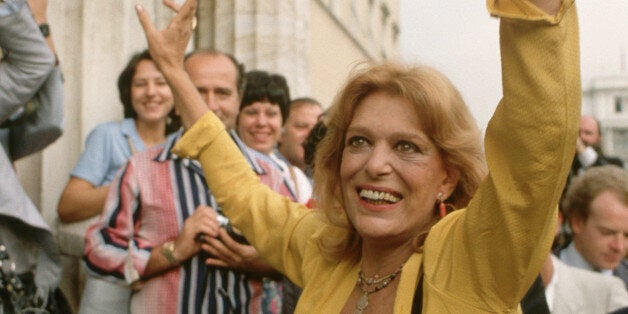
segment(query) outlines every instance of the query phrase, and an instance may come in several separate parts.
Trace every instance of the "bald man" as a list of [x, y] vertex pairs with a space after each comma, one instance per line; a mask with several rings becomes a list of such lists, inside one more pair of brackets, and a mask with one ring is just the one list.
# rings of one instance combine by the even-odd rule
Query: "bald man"
[[587, 169], [592, 167], [606, 165], [616, 165], [623, 168], [623, 163], [621, 159], [607, 156], [602, 153], [601, 144], [602, 140], [601, 129], [599, 121], [593, 117], [588, 115], [581, 116], [579, 136], [577, 140], [577, 144], [576, 155], [573, 162], [569, 178], [572, 179], [572, 178], [581, 174]]

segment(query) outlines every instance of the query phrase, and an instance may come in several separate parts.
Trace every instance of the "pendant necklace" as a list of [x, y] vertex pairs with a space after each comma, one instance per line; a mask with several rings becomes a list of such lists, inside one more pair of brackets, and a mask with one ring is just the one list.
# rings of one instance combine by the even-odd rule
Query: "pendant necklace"
[[359, 298], [355, 312], [355, 314], [362, 314], [369, 304], [368, 300], [368, 296], [385, 288], [389, 285], [402, 270], [403, 263], [399, 268], [392, 273], [380, 278], [377, 274], [373, 277], [365, 277], [362, 271], [360, 269], [357, 284], [357, 285], [363, 293], [361, 297]]

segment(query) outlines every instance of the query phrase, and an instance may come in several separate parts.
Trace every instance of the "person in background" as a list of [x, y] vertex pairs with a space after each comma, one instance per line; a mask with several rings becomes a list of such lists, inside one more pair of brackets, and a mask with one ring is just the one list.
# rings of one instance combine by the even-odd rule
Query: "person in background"
[[546, 298], [550, 312], [557, 314], [586, 313], [608, 313], [628, 306], [628, 293], [621, 279], [611, 276], [605, 276], [601, 274], [583, 269], [570, 266], [566, 264], [552, 254], [549, 254], [541, 273], [544, 282]]
[[502, 17], [500, 28], [504, 96], [487, 128], [485, 144], [489, 171], [484, 169], [479, 129], [459, 93], [445, 77], [433, 69], [389, 64], [373, 65], [353, 75], [341, 91], [329, 115], [328, 133], [318, 147], [315, 176], [318, 210], [310, 210], [275, 193], [261, 185], [215, 115], [208, 111], [182, 66], [183, 54], [190, 38], [198, 1], [188, 0], [164, 30], [156, 30], [147, 11], [139, 4], [136, 10], [158, 64], [174, 91], [178, 111], [188, 130], [172, 151], [179, 155], [200, 160], [207, 182], [224, 212], [271, 265], [304, 288], [296, 311], [379, 313], [438, 312], [516, 312], [523, 295], [537, 275], [551, 247], [556, 209], [573, 155], [580, 107], [580, 90], [577, 16], [573, 1], [525, 1], [512, 5], [488, 1], [491, 14]]
[[[544, 263], [539, 276], [520, 304], [523, 313], [538, 314], [549, 313], [560, 314], [583, 313], [608, 313], [628, 306], [628, 293], [621, 279], [612, 276], [608, 276], [588, 270], [570, 266], [564, 263], [556, 256], [550, 252]], [[558, 241], [563, 220], [557, 219], [556, 232], [554, 242]]]
[[576, 148], [576, 155], [573, 162], [570, 177], [571, 178], [581, 174], [587, 169], [591, 167], [606, 165], [615, 165], [623, 168], [623, 163], [621, 159], [614, 157], [606, 156], [602, 151], [602, 141], [601, 126], [599, 121], [590, 115], [582, 115], [580, 122], [580, 128]]
[[[103, 210], [110, 185], [119, 169], [133, 154], [164, 143], [168, 135], [179, 127], [173, 110], [174, 102], [172, 93], [162, 74], [156, 67], [148, 51], [143, 51], [132, 56], [118, 78], [118, 92], [124, 111], [124, 120], [104, 123], [96, 126], [87, 137], [84, 150], [77, 164], [71, 172], [71, 176], [60, 198], [57, 210], [61, 223], [70, 223], [83, 222], [78, 232], [83, 240], [87, 226], [94, 223]], [[64, 255], [64, 289], [80, 304], [81, 312], [90, 313], [105, 311], [112, 313], [127, 313], [130, 293], [129, 289], [89, 276], [85, 283], [85, 289], [82, 289], [85, 274], [80, 269], [80, 259], [83, 254], [83, 241], [78, 245], [66, 247], [62, 238], [60, 241]]]
[[560, 251], [559, 256], [562, 261], [568, 265], [589, 270], [620, 277], [628, 287], [628, 263], [625, 258], [627, 252], [628, 218], [628, 171], [613, 165], [607, 165], [588, 169], [581, 175], [575, 178], [567, 189], [562, 205], [563, 210], [572, 233], [572, 242], [565, 248]]
[[61, 275], [60, 255], [52, 231], [36, 207], [29, 198], [23, 188], [12, 165], [7, 144], [9, 129], [4, 127], [5, 123], [19, 120], [19, 116], [27, 114], [25, 106], [45, 85], [52, 83], [56, 90], [52, 92], [62, 95], [62, 80], [47, 19], [48, 0], [13, 1], [0, 1], [0, 112], [1, 136], [0, 156], [0, 237], [0, 312], [7, 313], [67, 313], [71, 310], [61, 292], [57, 288]]
[[316, 148], [318, 144], [324, 137], [326, 133], [327, 129], [325, 122], [326, 113], [323, 113], [319, 118], [319, 120], [314, 126], [306, 138], [303, 144], [305, 169], [304, 171], [309, 178], [313, 178], [314, 163]]
[[4, 123], [32, 98], [57, 66], [55, 50], [46, 16], [47, 1], [43, 0], [21, 1], [0, 1], [0, 14], [2, 31], [0, 35], [0, 54], [2, 67], [0, 67], [0, 82], [3, 88], [0, 93], [0, 122]]
[[306, 165], [304, 161], [304, 149], [303, 145], [308, 135], [323, 113], [323, 109], [320, 103], [314, 99], [310, 98], [298, 98], [291, 101], [289, 105], [289, 111], [288, 116], [284, 124], [278, 146], [279, 157], [284, 159], [290, 164], [297, 167], [304, 172], [306, 172]]
[[[252, 149], [260, 153], [283, 174], [284, 181], [290, 189], [290, 199], [306, 204], [311, 201], [311, 183], [303, 171], [278, 154], [276, 149], [280, 137], [285, 135], [286, 127], [293, 129], [299, 124], [305, 122], [303, 118], [297, 119], [293, 116], [292, 127], [286, 126], [283, 122], [290, 119], [291, 111], [289, 88], [285, 79], [282, 75], [269, 73], [264, 71], [251, 71], [246, 74], [246, 85], [240, 107], [240, 113], [237, 120], [237, 126], [238, 132], [242, 137], [243, 142]], [[281, 280], [282, 298], [282, 313], [293, 313], [299, 294], [300, 289], [283, 276]], [[309, 104], [311, 100], [305, 100]]]
[[[590, 168], [605, 165], [615, 165], [623, 168], [623, 161], [618, 158], [605, 155], [602, 150], [602, 141], [601, 124], [597, 119], [589, 115], [582, 115], [580, 120], [579, 135], [576, 144], [576, 151], [567, 181], [564, 188], [563, 197], [573, 180]], [[567, 224], [563, 224], [561, 232], [561, 241], [557, 242], [554, 251], [559, 251], [565, 248], [571, 241], [571, 237], [572, 233]], [[561, 216], [564, 210], [561, 206]]]
[[246, 75], [246, 87], [243, 94], [236, 126], [238, 134], [244, 143], [252, 149], [267, 156], [269, 160], [281, 170], [295, 200], [305, 204], [309, 201], [312, 193], [311, 183], [301, 169], [285, 161], [275, 153], [275, 149], [281, 136], [282, 126], [289, 115], [290, 92], [286, 80], [282, 75], [269, 73], [264, 71], [249, 71]]
[[[133, 156], [117, 178], [108, 197], [102, 219], [88, 230], [86, 245], [86, 263], [91, 271], [137, 289], [132, 297], [131, 312], [138, 313], [281, 313], [280, 292], [266, 277], [280, 275], [260, 259], [255, 249], [230, 226], [205, 183], [205, 179], [198, 162], [180, 157], [169, 152], [181, 135], [181, 130], [162, 147], [158, 147]], [[228, 129], [234, 128], [243, 84], [243, 68], [234, 57], [217, 51], [200, 50], [192, 53], [185, 59], [185, 69], [209, 110], [217, 115]], [[248, 150], [233, 131], [230, 137], [240, 148], [261, 181], [273, 189], [288, 194], [281, 172], [263, 160], [261, 155]], [[200, 243], [207, 243], [206, 252], [200, 250]]]

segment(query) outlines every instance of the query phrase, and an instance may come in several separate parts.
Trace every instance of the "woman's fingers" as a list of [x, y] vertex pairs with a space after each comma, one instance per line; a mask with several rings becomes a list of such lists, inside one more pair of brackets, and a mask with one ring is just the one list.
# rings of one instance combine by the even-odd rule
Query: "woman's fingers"
[[[180, 8], [175, 16], [171, 22], [171, 24], [180, 23], [184, 28], [187, 24], [192, 28], [194, 21], [197, 4], [197, 0], [187, 0]], [[171, 0], [164, 0], [164, 4], [165, 2]]]
[[228, 264], [223, 261], [219, 259], [213, 258], [210, 257], [205, 260], [205, 264], [210, 266], [221, 267], [229, 267], [229, 264]]
[[146, 36], [150, 44], [150, 39], [149, 39], [156, 31], [156, 30], [152, 22], [150, 17], [143, 6], [141, 4], [137, 4], [135, 7], [138, 17], [138, 18]]
[[175, 13], [179, 12], [182, 6], [178, 4], [172, 0], [163, 0], [163, 4], [167, 7], [174, 11]]
[[142, 5], [136, 5], [136, 9], [140, 23], [145, 33], [148, 43], [149, 50], [153, 59], [158, 67], [163, 72], [170, 68], [182, 68], [186, 48], [191, 36], [197, 4], [197, 0], [187, 0], [178, 12], [172, 19], [167, 27], [162, 30], [158, 31], [155, 27], [148, 13]]

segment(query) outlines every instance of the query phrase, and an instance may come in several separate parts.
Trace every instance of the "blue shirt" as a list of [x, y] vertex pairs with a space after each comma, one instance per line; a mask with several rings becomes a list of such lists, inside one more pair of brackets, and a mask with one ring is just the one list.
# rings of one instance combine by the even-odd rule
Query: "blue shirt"
[[85, 148], [77, 164], [71, 173], [72, 176], [85, 180], [96, 186], [101, 186], [109, 184], [114, 178], [118, 170], [128, 159], [133, 153], [129, 144], [129, 138], [133, 145], [136, 153], [145, 150], [145, 146], [136, 129], [134, 119], [128, 118], [118, 122], [109, 122], [98, 125], [91, 131], [86, 140]]

